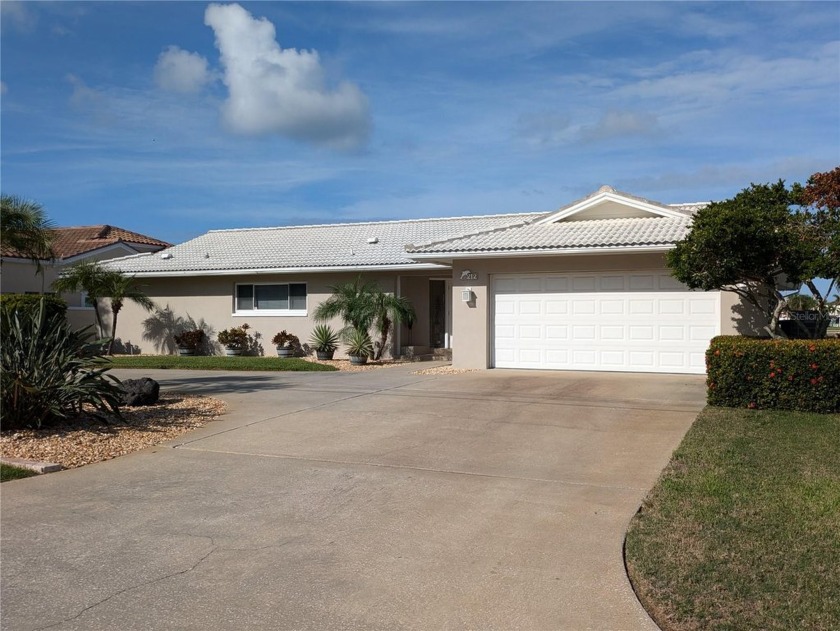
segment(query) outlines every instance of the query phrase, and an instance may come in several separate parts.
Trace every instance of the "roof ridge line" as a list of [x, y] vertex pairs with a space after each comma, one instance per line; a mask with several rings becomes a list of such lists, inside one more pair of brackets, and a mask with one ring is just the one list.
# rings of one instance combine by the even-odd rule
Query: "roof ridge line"
[[524, 219], [524, 221], [506, 225], [486, 229], [455, 236], [440, 240], [435, 240], [419, 243], [421, 244], [406, 244], [404, 247], [405, 251], [409, 252], [413, 249], [428, 247], [432, 245], [438, 245], [453, 241], [497, 232], [501, 232], [510, 229], [524, 227], [532, 222]]
[[301, 224], [282, 226], [267, 226], [243, 228], [225, 228], [208, 230], [205, 234], [227, 232], [237, 232], [310, 228], [324, 228], [369, 225], [378, 225], [401, 224], [430, 222], [451, 221], [473, 219], [490, 219], [504, 217], [520, 217], [528, 215], [544, 215], [552, 211], [532, 211], [517, 213], [501, 213], [486, 215], [469, 215], [446, 217], [418, 218], [407, 219], [330, 223], [308, 224]]

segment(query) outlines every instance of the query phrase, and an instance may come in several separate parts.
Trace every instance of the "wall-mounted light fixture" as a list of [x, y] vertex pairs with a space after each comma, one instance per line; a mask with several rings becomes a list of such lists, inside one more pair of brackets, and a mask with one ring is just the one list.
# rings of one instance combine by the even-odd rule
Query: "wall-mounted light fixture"
[[461, 300], [466, 303], [472, 302], [474, 299], [474, 295], [471, 288], [465, 288], [461, 290]]

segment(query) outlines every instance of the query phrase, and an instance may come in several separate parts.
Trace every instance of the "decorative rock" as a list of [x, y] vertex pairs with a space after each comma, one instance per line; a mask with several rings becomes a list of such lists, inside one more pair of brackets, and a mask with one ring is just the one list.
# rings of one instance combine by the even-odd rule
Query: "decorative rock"
[[160, 388], [159, 383], [150, 378], [143, 378], [139, 379], [130, 379], [122, 381], [122, 388], [124, 392], [121, 403], [126, 406], [132, 407], [137, 406], [152, 405], [158, 402]]

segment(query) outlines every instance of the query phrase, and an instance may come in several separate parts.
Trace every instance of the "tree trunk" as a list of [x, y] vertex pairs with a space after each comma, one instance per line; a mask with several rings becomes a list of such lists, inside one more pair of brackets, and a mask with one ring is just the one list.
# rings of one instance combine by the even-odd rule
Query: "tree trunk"
[[386, 345], [391, 323], [389, 318], [385, 317], [382, 322], [382, 325], [380, 329], [380, 342], [379, 347], [376, 352], [374, 359], [375, 361], [380, 359], [384, 351]]
[[112, 306], [112, 312], [113, 314], [111, 332], [111, 337], [108, 350], [108, 355], [112, 356], [115, 342], [115, 335], [117, 324], [118, 314], [121, 308], [121, 303], [113, 303]]
[[775, 296], [777, 301], [772, 313], [770, 322], [767, 329], [772, 338], [787, 337], [782, 333], [780, 334], [778, 327], [780, 317], [786, 305], [784, 298], [776, 289]]
[[97, 331], [98, 338], [101, 339], [104, 337], [104, 324], [101, 317], [99, 310], [99, 306], [98, 299], [94, 298], [92, 300], [94, 305], [95, 319]]

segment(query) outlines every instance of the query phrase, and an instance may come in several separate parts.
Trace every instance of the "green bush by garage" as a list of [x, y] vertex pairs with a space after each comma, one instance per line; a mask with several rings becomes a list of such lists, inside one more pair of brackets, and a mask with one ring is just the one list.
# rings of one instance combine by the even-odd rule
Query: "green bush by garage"
[[712, 340], [706, 356], [707, 366], [708, 404], [716, 406], [764, 409], [777, 409], [829, 413], [840, 412], [840, 339], [805, 340], [761, 339], [736, 336], [718, 336]]

